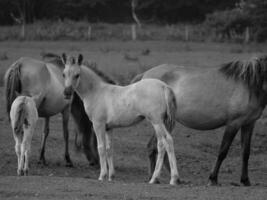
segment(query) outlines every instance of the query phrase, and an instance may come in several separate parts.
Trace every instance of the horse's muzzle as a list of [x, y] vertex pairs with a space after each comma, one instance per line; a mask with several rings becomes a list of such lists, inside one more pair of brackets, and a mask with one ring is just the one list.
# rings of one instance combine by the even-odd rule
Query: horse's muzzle
[[72, 91], [72, 87], [67, 87], [68, 88], [65, 88], [63, 93], [64, 93], [65, 100], [66, 99], [70, 99], [72, 95], [73, 89]]

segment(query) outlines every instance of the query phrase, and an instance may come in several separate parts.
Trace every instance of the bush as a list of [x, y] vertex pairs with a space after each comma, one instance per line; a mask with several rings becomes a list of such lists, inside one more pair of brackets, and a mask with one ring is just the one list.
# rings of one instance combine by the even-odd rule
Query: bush
[[240, 37], [244, 38], [243, 34], [244, 35], [246, 28], [250, 26], [250, 20], [248, 15], [240, 9], [238, 8], [234, 8], [236, 9], [221, 11], [217, 11], [211, 14], [208, 14], [204, 23], [205, 26], [210, 30], [216, 34], [216, 38], [219, 38], [223, 40], [228, 39], [226, 40], [240, 39]]

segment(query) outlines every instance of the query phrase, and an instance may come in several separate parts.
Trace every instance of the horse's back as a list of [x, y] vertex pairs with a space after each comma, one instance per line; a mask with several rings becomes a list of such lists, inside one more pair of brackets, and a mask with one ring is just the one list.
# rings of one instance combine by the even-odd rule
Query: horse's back
[[224, 125], [229, 117], [233, 119], [247, 109], [247, 103], [249, 95], [247, 90], [242, 84], [230, 79], [228, 79], [216, 68], [204, 68], [206, 69], [179, 67], [172, 65], [162, 65], [145, 72], [143, 78], [156, 78], [161, 80], [172, 87], [175, 94], [177, 103], [177, 120], [184, 125], [192, 128], [204, 130], [216, 128]]
[[68, 105], [68, 101], [65, 100], [63, 94], [64, 86], [62, 74], [60, 67], [57, 66], [51, 63], [46, 63], [42, 61], [31, 58], [23, 57], [18, 60], [21, 64], [21, 75], [22, 93], [28, 93], [32, 95], [36, 95], [37, 94], [42, 93], [43, 99], [42, 104], [38, 107], [39, 115], [42, 117], [48, 116], [52, 116], [60, 112]]

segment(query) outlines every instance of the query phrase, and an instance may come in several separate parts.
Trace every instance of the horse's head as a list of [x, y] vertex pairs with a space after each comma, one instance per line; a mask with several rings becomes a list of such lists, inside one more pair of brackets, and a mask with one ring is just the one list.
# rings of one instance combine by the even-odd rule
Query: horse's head
[[77, 60], [77, 63], [74, 57], [70, 56], [67, 57], [65, 53], [63, 53], [62, 56], [62, 60], [65, 66], [64, 71], [63, 69], [64, 84], [65, 88], [64, 90], [64, 94], [66, 99], [70, 99], [72, 95], [73, 91], [73, 89], [77, 88], [78, 84], [79, 85], [81, 69], [81, 65], [83, 60], [83, 57], [80, 53]]

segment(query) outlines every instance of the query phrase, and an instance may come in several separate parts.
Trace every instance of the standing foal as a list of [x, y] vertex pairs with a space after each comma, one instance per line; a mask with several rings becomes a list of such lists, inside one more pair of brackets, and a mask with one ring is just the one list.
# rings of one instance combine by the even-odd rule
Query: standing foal
[[109, 180], [112, 180], [114, 173], [111, 134], [109, 130], [118, 127], [123, 127], [130, 126], [146, 118], [154, 127], [158, 141], [158, 154], [155, 171], [149, 183], [155, 183], [160, 174], [163, 162], [164, 155], [167, 150], [171, 171], [171, 177], [170, 184], [176, 184], [179, 178], [171, 133], [175, 124], [176, 102], [174, 94], [170, 87], [161, 81], [154, 79], [144, 80], [137, 83], [126, 86], [118, 86], [109, 84], [105, 82], [93, 71], [82, 64], [83, 56], [79, 55], [77, 63], [73, 57], [67, 57], [63, 53], [63, 60], [65, 64], [65, 68], [63, 74], [65, 81], [65, 88], [64, 93], [66, 98], [71, 98], [73, 88], [82, 100], [87, 114], [93, 125], [97, 139], [101, 170], [99, 180], [103, 180], [107, 174], [107, 168], [109, 173]]
[[14, 101], [12, 104], [10, 113], [10, 117], [13, 134], [15, 142], [15, 150], [17, 155], [18, 161], [18, 165], [17, 174], [20, 176], [24, 174], [24, 175], [28, 175], [29, 165], [29, 160], [31, 145], [32, 138], [33, 134], [38, 118], [38, 114], [35, 101], [35, 97], [22, 96], [18, 96]]

